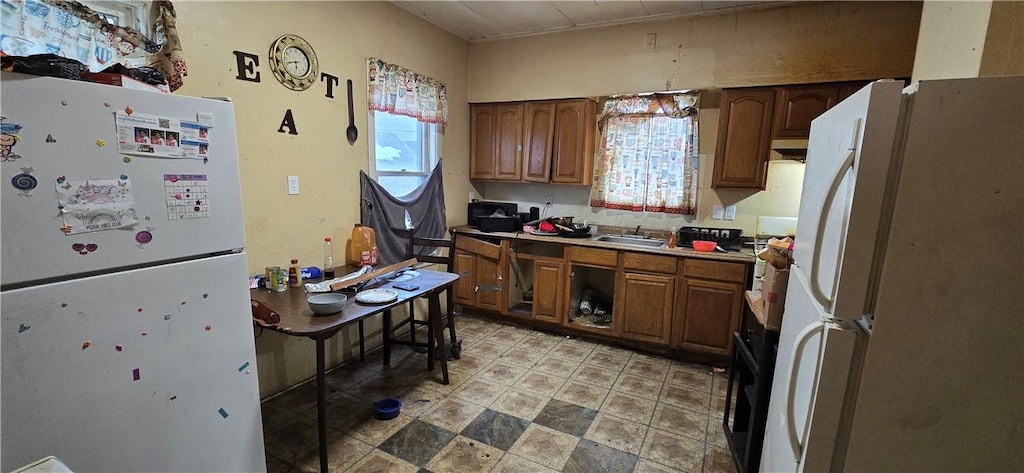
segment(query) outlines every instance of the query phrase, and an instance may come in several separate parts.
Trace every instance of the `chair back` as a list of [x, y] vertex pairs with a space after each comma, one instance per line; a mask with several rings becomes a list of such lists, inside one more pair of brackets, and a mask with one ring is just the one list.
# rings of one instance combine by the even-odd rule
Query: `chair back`
[[[416, 257], [420, 262], [424, 262], [445, 265], [447, 273], [452, 271], [452, 260], [454, 253], [454, 246], [453, 239], [445, 238], [417, 237], [414, 230], [409, 242], [407, 257]], [[447, 250], [446, 254], [440, 255], [436, 254], [432, 249], [443, 248]], [[423, 251], [424, 248], [431, 249], [430, 251]]]

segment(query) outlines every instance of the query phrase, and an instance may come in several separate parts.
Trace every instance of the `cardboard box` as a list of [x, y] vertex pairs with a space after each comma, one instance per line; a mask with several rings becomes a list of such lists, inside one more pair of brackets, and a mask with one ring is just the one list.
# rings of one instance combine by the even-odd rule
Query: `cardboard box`
[[122, 87], [130, 89], [156, 92], [161, 93], [170, 93], [169, 87], [165, 84], [153, 85], [145, 83], [124, 75], [112, 73], [89, 73], [83, 75], [86, 80], [93, 82]]
[[773, 330], [781, 330], [782, 320], [789, 277], [790, 272], [788, 268], [783, 270], [778, 269], [768, 263], [765, 269], [761, 291], [764, 302], [764, 309], [766, 317], [766, 327]]

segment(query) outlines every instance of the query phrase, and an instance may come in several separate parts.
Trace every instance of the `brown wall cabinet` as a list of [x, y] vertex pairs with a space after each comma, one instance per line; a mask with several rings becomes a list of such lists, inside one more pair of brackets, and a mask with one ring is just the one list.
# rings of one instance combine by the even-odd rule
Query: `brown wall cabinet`
[[596, 126], [596, 103], [588, 98], [550, 101], [503, 104], [473, 104], [471, 122], [471, 179], [538, 182], [587, 185], [591, 184]]
[[713, 187], [756, 188], [764, 189], [765, 185], [771, 138], [771, 129], [775, 103], [776, 91], [770, 87], [760, 89], [727, 89], [722, 91], [722, 100], [721, 111], [713, 172]]
[[839, 91], [838, 85], [822, 85], [820, 86], [801, 86], [781, 87], [777, 89], [774, 124], [773, 129], [773, 138], [780, 139], [805, 139], [809, 137], [811, 121], [836, 104]]
[[519, 181], [522, 176], [522, 144], [523, 104], [484, 104], [471, 106], [471, 148], [470, 177], [476, 179], [503, 180]]

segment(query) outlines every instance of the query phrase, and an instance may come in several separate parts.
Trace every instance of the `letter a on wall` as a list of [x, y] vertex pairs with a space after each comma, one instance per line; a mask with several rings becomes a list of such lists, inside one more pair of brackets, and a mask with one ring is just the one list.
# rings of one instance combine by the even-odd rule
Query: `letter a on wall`
[[280, 133], [285, 133], [285, 128], [288, 128], [287, 134], [296, 135], [298, 134], [295, 124], [291, 109], [287, 109], [279, 128], [277, 131]]

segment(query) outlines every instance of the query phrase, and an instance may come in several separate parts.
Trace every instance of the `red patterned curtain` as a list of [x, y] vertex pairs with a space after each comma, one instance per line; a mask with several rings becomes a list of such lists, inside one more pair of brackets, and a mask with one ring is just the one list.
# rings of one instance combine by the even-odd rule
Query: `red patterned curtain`
[[445, 84], [426, 76], [414, 72], [397, 65], [387, 63], [377, 58], [369, 58], [367, 62], [368, 78], [368, 109], [412, 117], [422, 122], [439, 124], [444, 127], [447, 123], [447, 98]]
[[639, 212], [658, 212], [689, 215], [696, 214], [697, 171], [698, 167], [697, 126], [697, 95], [693, 93], [637, 95], [612, 98], [607, 101], [599, 118], [602, 130], [591, 196], [591, 206]]

